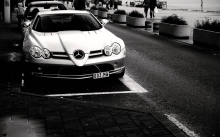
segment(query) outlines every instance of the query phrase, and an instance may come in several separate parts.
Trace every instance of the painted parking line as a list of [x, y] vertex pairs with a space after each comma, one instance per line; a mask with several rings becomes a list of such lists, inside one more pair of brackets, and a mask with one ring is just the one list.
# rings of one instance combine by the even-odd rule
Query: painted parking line
[[180, 129], [187, 135], [190, 137], [199, 137], [199, 135], [195, 134], [196, 133], [190, 130], [176, 119], [173, 115], [172, 117], [172, 113], [171, 115], [168, 114], [164, 114], [164, 116], [166, 116], [168, 120], [169, 120]]
[[61, 97], [76, 96], [81, 96], [96, 95], [100, 95], [121, 94], [137, 93], [145, 93], [149, 91], [146, 90], [137, 83], [127, 75], [125, 73], [124, 77], [119, 79], [124, 85], [128, 87], [131, 91], [117, 91], [105, 92], [101, 92], [85, 93], [76, 93], [60, 94], [49, 94], [43, 96], [54, 97]]
[[149, 92], [141, 86], [132, 79], [127, 75], [125, 73], [124, 77], [119, 79], [120, 81], [132, 91], [136, 91], [138, 93], [144, 93]]
[[101, 92], [87, 93], [75, 93], [61, 94], [51, 94], [45, 95], [43, 96], [54, 97], [63, 97], [78, 96], [82, 96], [97, 95], [104, 95], [117, 94], [121, 94], [136, 93], [140, 93], [136, 91], [115, 91], [113, 92]]

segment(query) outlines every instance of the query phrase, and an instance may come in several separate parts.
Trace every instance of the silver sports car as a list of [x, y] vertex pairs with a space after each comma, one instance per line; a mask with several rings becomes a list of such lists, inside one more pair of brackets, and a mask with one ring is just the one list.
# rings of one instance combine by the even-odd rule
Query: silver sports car
[[125, 45], [122, 39], [119, 38], [104, 28], [105, 24], [109, 21], [104, 19], [100, 21], [92, 14], [86, 11], [66, 10], [61, 11], [51, 11], [39, 12], [31, 22], [32, 23], [26, 23], [26, 29], [23, 43], [23, 47], [25, 75], [49, 78], [76, 79], [85, 79], [89, 78], [94, 79], [104, 78], [112, 76], [123, 77], [125, 71], [124, 60], [125, 62], [126, 52]]

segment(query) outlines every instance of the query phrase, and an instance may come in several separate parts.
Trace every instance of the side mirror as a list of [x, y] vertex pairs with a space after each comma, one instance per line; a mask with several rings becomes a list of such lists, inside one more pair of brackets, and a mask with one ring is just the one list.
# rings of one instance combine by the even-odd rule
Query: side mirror
[[105, 19], [101, 19], [101, 22], [104, 27], [109, 21], [110, 20]]

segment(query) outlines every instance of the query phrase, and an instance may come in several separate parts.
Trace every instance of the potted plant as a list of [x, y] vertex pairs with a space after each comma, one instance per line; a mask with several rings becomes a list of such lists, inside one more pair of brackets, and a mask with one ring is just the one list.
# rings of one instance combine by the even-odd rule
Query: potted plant
[[186, 22], [184, 18], [179, 17], [175, 14], [174, 14], [170, 16], [165, 16], [161, 18], [161, 22], [159, 24], [159, 35], [163, 35], [168, 36], [175, 38], [189, 39], [190, 33], [190, 27], [187, 22]]
[[145, 19], [143, 14], [136, 10], [131, 11], [128, 15], [127, 17], [126, 15], [126, 25], [129, 26], [141, 28], [144, 28], [145, 26]]
[[113, 22], [122, 23], [126, 23], [126, 12], [127, 11], [123, 10], [117, 9], [119, 10], [116, 10], [112, 16], [112, 18]]
[[101, 18], [107, 19], [108, 9], [104, 7], [99, 7], [98, 12], [98, 17]]
[[207, 46], [214, 49], [220, 49], [220, 21], [218, 20], [212, 20], [208, 18], [204, 19], [206, 20], [200, 20], [202, 21], [197, 20], [195, 23], [195, 28], [193, 30], [193, 42], [196, 44], [204, 46]]
[[93, 15], [98, 16], [98, 8], [96, 6], [92, 6], [90, 9], [90, 11]]

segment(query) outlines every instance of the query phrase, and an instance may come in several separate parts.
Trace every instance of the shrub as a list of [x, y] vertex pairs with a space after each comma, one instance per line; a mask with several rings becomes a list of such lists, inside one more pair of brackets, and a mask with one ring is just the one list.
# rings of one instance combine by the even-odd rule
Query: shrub
[[175, 14], [172, 15], [167, 17], [168, 16], [164, 16], [161, 18], [161, 22], [166, 23], [180, 25], [188, 25], [188, 23], [184, 20], [186, 19], [182, 18], [179, 17]]
[[142, 18], [144, 18], [144, 15], [138, 11], [136, 10], [134, 10], [130, 12], [128, 16]]
[[117, 14], [126, 15], [126, 11], [125, 10], [121, 10], [119, 9], [115, 11], [114, 14]]
[[211, 18], [205, 18], [205, 20], [200, 20], [202, 21], [196, 20], [196, 21], [194, 25], [195, 25], [195, 28], [207, 30], [218, 32], [220, 32], [220, 21], [216, 19], [214, 20], [209, 19]]
[[96, 10], [97, 10], [99, 9], [95, 6], [93, 6], [89, 9]]
[[108, 9], [103, 7], [99, 7], [99, 9], [97, 10], [102, 11], [108, 11]]

